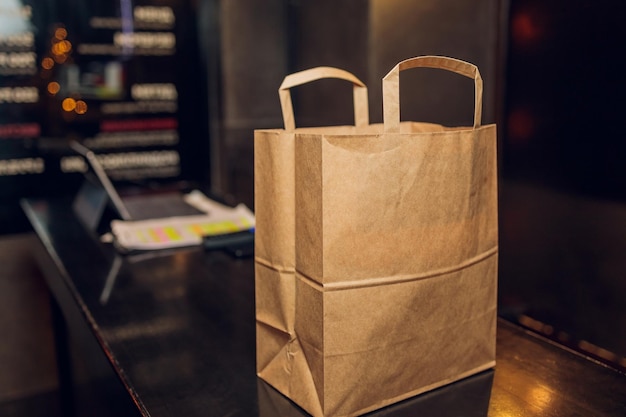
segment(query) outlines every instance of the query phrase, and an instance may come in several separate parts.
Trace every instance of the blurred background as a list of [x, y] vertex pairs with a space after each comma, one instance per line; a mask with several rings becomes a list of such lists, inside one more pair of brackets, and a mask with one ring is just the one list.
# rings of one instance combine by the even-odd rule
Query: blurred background
[[[447, 55], [477, 64], [484, 80], [483, 123], [498, 124], [500, 203], [499, 315], [611, 366], [626, 370], [626, 193], [626, 140], [618, 124], [623, 118], [626, 62], [618, 56], [626, 40], [620, 14], [610, 0], [367, 0], [228, 0], [99, 0], [81, 4], [68, 0], [0, 0], [0, 263], [0, 367], [0, 405], [54, 393], [58, 387], [48, 293], [30, 249], [36, 240], [18, 205], [20, 197], [72, 195], [85, 168], [83, 160], [67, 150], [67, 140], [76, 139], [94, 148], [117, 185], [146, 188], [199, 185], [231, 200], [253, 206], [253, 129], [283, 127], [277, 89], [285, 75], [322, 64], [349, 70], [368, 85], [371, 122], [382, 122], [381, 78], [399, 61], [418, 55]], [[428, 70], [414, 70], [401, 74], [401, 119], [434, 122], [452, 126], [471, 125], [473, 113], [473, 82], [457, 75]], [[324, 80], [292, 90], [297, 127], [353, 123], [351, 86], [337, 80]]]

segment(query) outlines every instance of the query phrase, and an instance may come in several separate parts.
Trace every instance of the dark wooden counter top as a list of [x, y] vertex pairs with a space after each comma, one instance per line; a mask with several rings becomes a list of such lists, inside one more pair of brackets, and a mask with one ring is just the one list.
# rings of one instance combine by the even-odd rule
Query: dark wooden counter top
[[[110, 245], [102, 243], [76, 219], [67, 201], [25, 200], [22, 205], [41, 242], [41, 263], [48, 284], [64, 315], [70, 329], [77, 323], [85, 325], [101, 356], [110, 364], [133, 412], [152, 417], [230, 416], [305, 416], [303, 412], [255, 376], [254, 266], [252, 259], [234, 259], [222, 252], [206, 252], [199, 248], [121, 257]], [[626, 416], [626, 376], [519, 328], [500, 319], [497, 340], [497, 364], [495, 369], [376, 412], [372, 416], [486, 416], [499, 417], [528, 416]]]

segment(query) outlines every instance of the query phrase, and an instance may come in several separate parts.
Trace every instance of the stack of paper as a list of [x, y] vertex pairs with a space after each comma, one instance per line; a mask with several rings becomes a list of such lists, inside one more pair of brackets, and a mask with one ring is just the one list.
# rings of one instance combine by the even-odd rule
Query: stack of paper
[[156, 219], [132, 221], [115, 220], [111, 221], [111, 228], [116, 243], [120, 248], [130, 250], [152, 250], [197, 245], [202, 244], [202, 237], [208, 235], [214, 235], [253, 229], [255, 225], [255, 216], [243, 203], [233, 208], [216, 202], [208, 198], [200, 192], [194, 191], [185, 196], [185, 201], [189, 204], [206, 213], [202, 215], [172, 217]]

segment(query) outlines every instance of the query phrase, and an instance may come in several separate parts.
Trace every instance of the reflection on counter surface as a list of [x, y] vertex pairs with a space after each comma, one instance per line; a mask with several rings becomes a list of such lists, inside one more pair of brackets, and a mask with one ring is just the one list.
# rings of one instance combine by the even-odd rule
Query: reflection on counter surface
[[565, 192], [555, 192], [547, 188], [512, 182], [503, 184], [501, 193], [500, 270], [500, 315], [523, 325], [569, 347], [587, 354], [622, 370], [626, 370], [626, 307], [623, 301], [626, 290], [624, 275], [626, 268], [626, 235], [620, 226], [626, 224], [626, 204], [612, 201], [603, 201]]

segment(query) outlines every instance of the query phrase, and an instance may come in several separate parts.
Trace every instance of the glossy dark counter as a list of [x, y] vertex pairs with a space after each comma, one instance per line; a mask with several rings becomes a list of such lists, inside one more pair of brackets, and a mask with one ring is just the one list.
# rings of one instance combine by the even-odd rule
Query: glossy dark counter
[[[70, 330], [82, 326], [95, 349], [89, 355], [100, 355], [111, 369], [127, 414], [160, 417], [211, 416], [306, 416], [303, 412], [255, 376], [254, 266], [251, 259], [234, 259], [222, 252], [208, 252], [195, 248], [141, 255], [121, 256], [108, 244], [103, 244], [76, 219], [67, 201], [24, 200], [22, 205], [41, 242], [40, 261], [48, 284]], [[484, 416], [501, 417], [526, 416], [626, 416], [626, 376], [530, 333], [500, 319], [497, 340], [497, 364], [495, 369], [376, 412], [371, 416]]]

